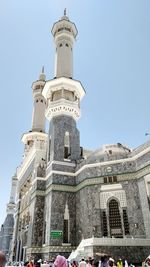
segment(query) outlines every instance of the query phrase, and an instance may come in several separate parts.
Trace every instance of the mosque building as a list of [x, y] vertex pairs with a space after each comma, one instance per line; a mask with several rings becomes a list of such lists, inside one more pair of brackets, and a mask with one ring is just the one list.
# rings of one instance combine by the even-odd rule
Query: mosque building
[[[150, 248], [150, 141], [133, 150], [120, 143], [105, 145], [95, 151], [90, 151], [80, 145], [80, 134], [76, 123], [80, 116], [80, 103], [85, 94], [84, 88], [80, 81], [73, 79], [73, 45], [78, 32], [75, 24], [71, 22], [65, 12], [63, 17], [52, 26], [52, 34], [54, 38], [56, 54], [55, 63], [55, 74], [53, 79], [47, 81], [43, 69], [37, 81], [32, 83], [33, 100], [32, 128], [21, 137], [24, 144], [24, 156], [22, 165], [17, 169], [17, 173], [12, 179], [12, 187], [10, 201], [7, 208], [7, 216], [0, 233], [0, 248], [10, 254], [13, 260], [24, 261], [31, 258], [38, 259], [52, 258], [59, 254], [79, 258], [83, 256], [91, 256], [95, 257], [100, 253], [108, 254], [115, 258], [122, 257], [139, 262], [149, 254]], [[49, 122], [49, 133], [45, 131], [46, 118]]]

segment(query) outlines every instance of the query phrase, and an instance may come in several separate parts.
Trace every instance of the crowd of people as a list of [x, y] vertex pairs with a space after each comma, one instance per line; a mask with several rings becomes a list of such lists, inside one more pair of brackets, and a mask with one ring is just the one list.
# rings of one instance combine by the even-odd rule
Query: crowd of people
[[[127, 260], [123, 260], [120, 258], [116, 261], [111, 257], [106, 256], [108, 255], [101, 256], [100, 260], [94, 260], [94, 258], [90, 257], [89, 257], [86, 259], [83, 258], [79, 261], [75, 260], [75, 259], [70, 261], [65, 258], [64, 256], [60, 255], [58, 255], [55, 259], [49, 260], [44, 260], [40, 259], [34, 262], [34, 260], [31, 260], [24, 263], [22, 262], [14, 264], [11, 264], [11, 266], [15, 266], [38, 267], [134, 267], [136, 266], [131, 263], [127, 262]], [[9, 261], [7, 264], [6, 262], [6, 258], [5, 254], [1, 251], [0, 252], [0, 267], [5, 267], [5, 265], [10, 266]], [[137, 267], [150, 267], [150, 255]]]

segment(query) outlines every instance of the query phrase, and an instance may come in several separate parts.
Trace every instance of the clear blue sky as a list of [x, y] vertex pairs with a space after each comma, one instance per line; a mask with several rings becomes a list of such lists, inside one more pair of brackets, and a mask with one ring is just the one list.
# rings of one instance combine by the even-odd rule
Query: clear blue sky
[[144, 133], [150, 130], [150, 15], [150, 0], [53, 0], [0, 0], [0, 91], [1, 95], [0, 114], [0, 191], [0, 223], [4, 221], [6, 205], [9, 199], [11, 177], [22, 160], [23, 150], [23, 145], [20, 140], [23, 133], [29, 131], [31, 127], [32, 109], [32, 94], [31, 85], [33, 81], [37, 79], [42, 66], [44, 65], [47, 79], [54, 78], [54, 45], [50, 31], [54, 22], [62, 16], [64, 8], [67, 8], [67, 13], [70, 19], [75, 22], [79, 32], [74, 49], [74, 78], [79, 79], [85, 87], [86, 95], [81, 104], [82, 116], [78, 124], [81, 135], [81, 146], [94, 150], [104, 144], [120, 142], [134, 148], [147, 141], [149, 137], [145, 137]]

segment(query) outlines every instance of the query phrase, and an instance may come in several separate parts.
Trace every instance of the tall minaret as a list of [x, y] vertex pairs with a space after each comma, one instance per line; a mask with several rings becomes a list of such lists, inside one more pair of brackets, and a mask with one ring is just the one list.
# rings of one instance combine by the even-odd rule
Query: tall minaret
[[39, 141], [39, 142], [43, 141], [45, 142], [47, 138], [47, 134], [45, 132], [45, 113], [46, 101], [42, 94], [43, 89], [45, 84], [45, 81], [46, 77], [44, 73], [44, 68], [43, 66], [41, 74], [39, 75], [39, 79], [32, 84], [33, 96], [33, 106], [32, 123], [31, 130], [23, 135], [22, 140], [25, 145], [24, 157], [25, 157], [30, 153], [28, 153], [35, 144], [35, 143]]
[[34, 105], [33, 109], [32, 124], [32, 131], [45, 132], [45, 110], [46, 102], [42, 94], [42, 91], [45, 84], [45, 81], [46, 77], [44, 73], [44, 66], [42, 69], [42, 72], [39, 77], [39, 80], [33, 83], [32, 85], [33, 93]]
[[43, 94], [47, 102], [46, 113], [45, 111], [46, 116], [50, 122], [49, 141], [50, 145], [49, 150], [49, 160], [63, 161], [66, 160], [75, 161], [80, 158], [80, 146], [79, 133], [76, 127], [76, 121], [80, 116], [80, 102], [85, 93], [84, 89], [79, 81], [73, 79], [73, 44], [77, 35], [77, 30], [75, 24], [69, 20], [65, 10], [62, 18], [53, 25], [52, 30], [53, 35], [56, 48], [55, 73], [55, 77], [53, 80], [47, 81], [45, 85], [43, 90]]
[[14, 214], [15, 204], [16, 192], [17, 186], [17, 182], [18, 180], [16, 175], [15, 174], [12, 178], [11, 190], [10, 195], [9, 203], [7, 205], [7, 214]]
[[53, 35], [56, 48], [55, 63], [55, 76], [58, 77], [65, 77], [72, 78], [73, 74], [73, 44], [77, 35], [77, 30], [75, 24], [69, 21], [69, 19], [66, 15], [66, 8], [64, 11], [64, 15], [61, 19], [61, 20], [55, 23], [52, 29], [52, 33]]
[[15, 174], [12, 178], [11, 190], [9, 203], [7, 205], [6, 214], [7, 214], [4, 222], [1, 228], [0, 235], [0, 250], [4, 251], [7, 256], [10, 251], [10, 249], [13, 232], [14, 224], [14, 217], [16, 204], [15, 203], [16, 192], [17, 184], [18, 180], [16, 175]]

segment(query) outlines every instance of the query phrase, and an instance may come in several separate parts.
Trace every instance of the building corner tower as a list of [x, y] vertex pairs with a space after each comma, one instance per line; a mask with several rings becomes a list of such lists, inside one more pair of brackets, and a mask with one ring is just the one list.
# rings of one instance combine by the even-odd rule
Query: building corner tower
[[[45, 113], [46, 101], [42, 94], [43, 88], [45, 84], [45, 79], [44, 68], [42, 68], [42, 72], [39, 76], [39, 79], [32, 84], [33, 96], [33, 104], [32, 123], [31, 130], [28, 132], [23, 134], [22, 139], [23, 144], [24, 142], [24, 151], [23, 160], [22, 164], [18, 167], [17, 174], [18, 183], [16, 197], [16, 203], [15, 224], [13, 236], [13, 242], [11, 250], [11, 259], [18, 261], [25, 261], [28, 257], [27, 253], [29, 248], [33, 247], [35, 245], [35, 231], [37, 220], [38, 207], [38, 203], [44, 203], [44, 197], [38, 196], [38, 191], [42, 190], [42, 184], [43, 186], [46, 170], [46, 161], [47, 139], [47, 133], [45, 133]], [[43, 209], [41, 205], [39, 216], [43, 222]], [[39, 235], [38, 238], [41, 240], [42, 230], [42, 225], [41, 229], [36, 231]], [[39, 241], [41, 246], [43, 241], [40, 241]], [[37, 182], [39, 178], [40, 182]]]
[[65, 10], [63, 17], [52, 26], [52, 34], [54, 38], [55, 48], [55, 72], [54, 79], [46, 81], [43, 91], [43, 95], [47, 102], [45, 115], [50, 122], [47, 155], [47, 168], [46, 173], [47, 181], [46, 185], [45, 210], [45, 246], [49, 247], [49, 256], [51, 256], [62, 252], [67, 257], [76, 246], [76, 197], [74, 189], [76, 183], [76, 179], [74, 174], [77, 163], [82, 159], [82, 149], [80, 146], [80, 139], [79, 132], [76, 125], [76, 121], [80, 118], [80, 102], [85, 93], [84, 89], [81, 83], [73, 78], [73, 45], [77, 35], [77, 30], [75, 24], [70, 21]]

